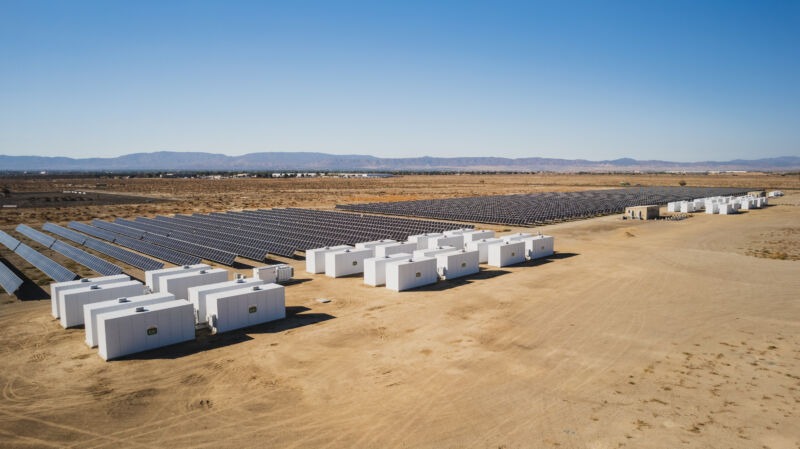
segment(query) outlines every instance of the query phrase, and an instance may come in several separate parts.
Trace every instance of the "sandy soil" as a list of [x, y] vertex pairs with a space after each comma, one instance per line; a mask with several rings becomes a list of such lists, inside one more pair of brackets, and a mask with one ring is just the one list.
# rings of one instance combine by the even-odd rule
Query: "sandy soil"
[[[537, 228], [555, 236], [558, 254], [547, 261], [500, 269], [484, 269], [480, 275], [401, 294], [362, 285], [360, 278], [332, 279], [303, 273], [301, 260], [294, 261], [298, 281], [287, 288], [288, 320], [217, 336], [202, 335], [196, 341], [108, 363], [84, 345], [82, 329], [63, 330], [49, 315], [49, 300], [14, 301], [0, 306], [2, 364], [0, 368], [0, 447], [362, 447], [761, 448], [800, 448], [800, 301], [800, 266], [797, 261], [751, 256], [769, 240], [774, 250], [796, 255], [799, 246], [800, 193], [791, 193], [769, 208], [730, 216], [698, 214], [681, 222], [629, 222], [613, 216]], [[332, 299], [327, 305], [315, 301], [322, 297]]]

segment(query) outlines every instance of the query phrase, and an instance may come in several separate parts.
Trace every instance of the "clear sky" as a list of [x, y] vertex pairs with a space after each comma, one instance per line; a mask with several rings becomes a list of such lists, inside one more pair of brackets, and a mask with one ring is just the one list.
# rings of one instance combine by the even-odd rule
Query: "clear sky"
[[71, 1], [1, 0], [0, 5], [0, 154], [87, 157], [167, 150], [240, 154], [263, 151], [308, 151], [388, 157], [433, 156], [492, 156], [609, 159], [624, 157], [689, 161], [800, 155], [800, 1], [645, 1], [367, 1], [363, 2], [253, 1]]

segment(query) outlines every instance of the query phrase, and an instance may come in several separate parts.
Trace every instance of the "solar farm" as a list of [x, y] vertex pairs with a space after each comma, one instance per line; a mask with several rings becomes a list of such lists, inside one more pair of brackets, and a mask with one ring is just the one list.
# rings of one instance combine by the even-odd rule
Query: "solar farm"
[[663, 205], [672, 202], [704, 197], [728, 195], [739, 195], [745, 193], [747, 189], [724, 188], [679, 187], [637, 187], [620, 189], [594, 190], [574, 192], [556, 192], [443, 199], [337, 205], [337, 209], [358, 212], [472, 222], [521, 226], [548, 223], [556, 221], [620, 213], [627, 207], [650, 204]]
[[[210, 210], [166, 201], [125, 209], [47, 210], [4, 224], [0, 236], [1, 338], [5, 341], [6, 393], [0, 403], [17, 424], [8, 431], [62, 445], [96, 446], [108, 440], [116, 446], [183, 447], [224, 434], [231, 446], [252, 447], [254, 438], [236, 439], [242, 431], [274, 447], [298, 443], [296, 436], [277, 435], [267, 423], [288, 428], [300, 418], [314, 431], [304, 445], [318, 446], [338, 437], [349, 447], [425, 446], [426, 439], [384, 440], [394, 429], [398, 411], [414, 426], [436, 435], [439, 421], [470, 436], [476, 426], [490, 434], [494, 427], [460, 420], [464, 410], [497, 411], [519, 423], [538, 413], [537, 423], [564, 411], [564, 397], [572, 396], [588, 424], [571, 422], [557, 427], [588, 429], [611, 420], [621, 427], [663, 412], [663, 401], [693, 412], [669, 417], [685, 429], [694, 424], [697, 391], [713, 388], [743, 404], [767, 401], [738, 393], [737, 386], [748, 382], [771, 397], [792, 394], [781, 385], [759, 381], [762, 367], [782, 378], [798, 366], [740, 363], [741, 341], [760, 348], [762, 360], [791, 360], [791, 326], [782, 325], [798, 285], [788, 277], [796, 260], [780, 246], [794, 238], [796, 194], [773, 189], [765, 196], [752, 187], [645, 187], [548, 191], [539, 188], [523, 194], [464, 195], [480, 185], [436, 199], [365, 201], [372, 193], [351, 192], [329, 201], [298, 201], [299, 205]], [[377, 428], [374, 442], [307, 417], [322, 414], [353, 427]], [[634, 407], [603, 414], [604, 405], [619, 400], [617, 391], [625, 391]], [[770, 335], [758, 341], [747, 340], [760, 314]], [[371, 181], [378, 196], [397, 179]], [[32, 433], [26, 423], [34, 416], [45, 430]], [[731, 427], [741, 424], [729, 413], [717, 417]], [[87, 433], [95, 424], [121, 434]], [[714, 373], [729, 376], [732, 384], [719, 385]], [[526, 408], [531, 400], [543, 403], [541, 413]], [[707, 322], [723, 329], [709, 339]], [[228, 417], [230, 425], [219, 430], [219, 415]], [[71, 426], [47, 431], [48, 422]], [[459, 440], [445, 440], [444, 446], [462, 447]], [[516, 432], [501, 425], [498, 435]], [[651, 208], [661, 217], [648, 221]]]

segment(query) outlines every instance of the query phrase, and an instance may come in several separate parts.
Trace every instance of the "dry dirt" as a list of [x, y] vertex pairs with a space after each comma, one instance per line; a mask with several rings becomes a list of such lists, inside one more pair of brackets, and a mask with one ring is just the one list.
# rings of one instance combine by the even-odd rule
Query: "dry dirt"
[[[288, 320], [217, 336], [202, 335], [195, 341], [107, 363], [85, 345], [82, 329], [63, 330], [51, 316], [48, 299], [1, 303], [0, 447], [383, 447], [738, 448], [800, 448], [800, 261], [751, 256], [762, 247], [797, 255], [800, 244], [800, 193], [792, 192], [769, 208], [728, 216], [698, 214], [679, 222], [630, 222], [613, 216], [536, 228], [556, 237], [557, 255], [545, 261], [500, 269], [484, 269], [479, 275], [401, 294], [363, 285], [360, 278], [332, 279], [304, 273], [302, 260], [294, 260], [298, 281], [287, 287]], [[311, 202], [340, 194], [321, 192]]]

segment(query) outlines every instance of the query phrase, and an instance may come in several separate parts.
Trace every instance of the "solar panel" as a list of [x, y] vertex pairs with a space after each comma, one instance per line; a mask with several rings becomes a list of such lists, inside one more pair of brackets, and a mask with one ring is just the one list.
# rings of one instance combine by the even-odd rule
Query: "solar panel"
[[102, 275], [113, 275], [122, 273], [122, 268], [91, 254], [60, 241], [55, 241], [51, 249]]
[[47, 222], [42, 227], [43, 230], [50, 232], [63, 238], [65, 238], [76, 243], [83, 245], [87, 238], [85, 235], [63, 227]]
[[232, 265], [235, 260], [236, 254], [195, 243], [163, 236], [148, 233], [144, 238], [144, 240], [172, 249], [226, 265]]
[[73, 229], [98, 238], [111, 242], [114, 242], [115, 238], [115, 234], [111, 232], [82, 223], [73, 221], [68, 224], [69, 228]]
[[108, 256], [145, 271], [159, 269], [163, 268], [164, 264], [158, 261], [107, 243], [93, 238], [88, 238], [85, 242], [85, 246]]
[[4, 263], [0, 262], [0, 285], [8, 294], [12, 294], [22, 285], [23, 281], [7, 266]]
[[52, 237], [43, 233], [24, 224], [19, 224], [15, 230], [21, 234], [24, 235], [34, 241], [35, 241], [48, 248], [50, 248], [56, 240]]
[[124, 236], [118, 235], [116, 241], [117, 244], [134, 250], [172, 263], [178, 265], [188, 265], [199, 264], [203, 260], [199, 257], [190, 255], [159, 246], [143, 241], [134, 239]]
[[142, 231], [118, 224], [95, 219], [92, 222], [92, 226], [104, 229], [112, 232], [116, 234], [120, 234], [128, 236], [133, 238], [140, 239], [143, 237], [144, 233]]
[[10, 235], [1, 230], [0, 231], [0, 243], [6, 246], [9, 250], [14, 251], [20, 243], [19, 241]]
[[76, 279], [77, 275], [23, 243], [20, 243], [14, 252], [27, 261], [32, 265], [50, 277], [57, 282], [64, 282]]

